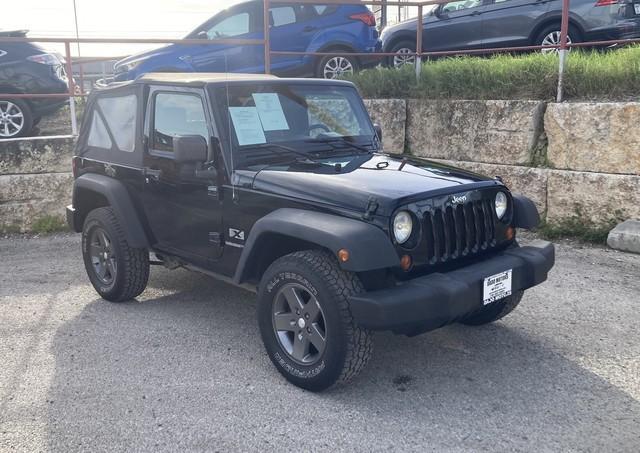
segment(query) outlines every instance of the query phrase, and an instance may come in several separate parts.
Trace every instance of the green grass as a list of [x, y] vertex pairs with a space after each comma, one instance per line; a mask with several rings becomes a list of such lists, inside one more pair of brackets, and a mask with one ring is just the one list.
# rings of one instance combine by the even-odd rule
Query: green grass
[[609, 220], [602, 223], [594, 223], [586, 220], [578, 208], [572, 216], [557, 222], [551, 223], [543, 221], [536, 231], [544, 238], [551, 240], [563, 238], [570, 238], [579, 240], [585, 242], [606, 245], [608, 234], [614, 227], [624, 219], [624, 217], [621, 212], [616, 211]]
[[68, 231], [68, 227], [66, 223], [60, 217], [47, 215], [39, 218], [32, 225], [30, 229], [31, 233], [44, 234], [48, 234], [57, 232]]
[[[420, 80], [416, 81], [414, 67], [406, 67], [399, 70], [387, 68], [377, 68], [363, 71], [348, 78], [359, 87], [363, 97], [372, 98], [480, 99], [530, 99], [555, 100], [558, 74], [558, 57], [552, 54], [530, 53], [517, 55], [502, 54], [490, 57], [463, 56], [438, 59], [423, 64]], [[568, 57], [565, 75], [565, 100], [637, 100], [640, 96], [640, 45], [609, 51], [572, 51]]]

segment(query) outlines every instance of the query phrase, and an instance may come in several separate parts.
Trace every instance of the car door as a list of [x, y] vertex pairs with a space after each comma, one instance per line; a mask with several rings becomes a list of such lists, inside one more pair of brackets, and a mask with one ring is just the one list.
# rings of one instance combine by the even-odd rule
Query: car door
[[145, 183], [142, 197], [144, 210], [149, 221], [149, 226], [156, 241], [155, 248], [185, 258], [190, 262], [205, 267], [219, 258], [221, 253], [220, 235], [222, 222], [221, 204], [218, 198], [216, 182], [210, 178], [196, 176], [196, 163], [178, 163], [173, 156], [173, 138], [182, 135], [203, 135], [211, 150], [211, 140], [214, 133], [211, 129], [211, 117], [203, 90], [192, 88], [171, 88], [156, 86], [150, 89], [145, 120], [146, 151], [143, 159]]
[[[275, 5], [269, 8], [270, 22], [270, 47], [272, 51], [294, 51], [301, 52], [305, 51], [310, 38], [310, 34], [306, 27], [302, 19], [299, 7], [291, 5]], [[283, 71], [301, 64], [303, 55], [272, 55], [271, 60], [271, 69], [275, 72]]]
[[[216, 45], [208, 44], [193, 46], [180, 58], [192, 66], [196, 72], [262, 72], [264, 63], [263, 47], [259, 45], [234, 45], [224, 44]], [[190, 35], [211, 42], [221, 39], [262, 39], [262, 14], [260, 5], [253, 3], [246, 3], [225, 11], [215, 16]]]
[[493, 0], [486, 7], [482, 15], [482, 44], [484, 48], [510, 47], [531, 45], [530, 38], [532, 32], [538, 18], [546, 13], [550, 6], [551, 2], [547, 0]]
[[482, 48], [482, 16], [486, 7], [483, 0], [462, 0], [443, 4], [439, 7], [423, 21], [423, 51], [441, 51], [475, 49]]

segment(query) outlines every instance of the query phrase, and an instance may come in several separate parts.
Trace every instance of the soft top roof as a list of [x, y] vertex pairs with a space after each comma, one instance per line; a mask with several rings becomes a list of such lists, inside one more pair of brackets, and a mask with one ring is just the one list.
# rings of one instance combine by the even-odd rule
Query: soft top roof
[[271, 82], [269, 83], [298, 84], [312, 84], [352, 86], [351, 82], [335, 80], [297, 78], [279, 78], [273, 75], [257, 74], [231, 73], [149, 73], [129, 82], [119, 82], [113, 83], [105, 87], [101, 87], [96, 91], [110, 90], [134, 84], [157, 84], [191, 86], [202, 87], [206, 85], [243, 84]]

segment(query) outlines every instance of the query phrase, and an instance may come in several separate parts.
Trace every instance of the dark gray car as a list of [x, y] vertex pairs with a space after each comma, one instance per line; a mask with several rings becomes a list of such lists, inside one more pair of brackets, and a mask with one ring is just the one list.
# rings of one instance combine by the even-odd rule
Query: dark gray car
[[[447, 51], [535, 45], [553, 45], [559, 43], [562, 4], [561, 0], [462, 0], [435, 6], [424, 15], [422, 37], [424, 51]], [[591, 0], [572, 0], [570, 11], [569, 42], [577, 42], [635, 38], [640, 37], [640, 0]], [[416, 18], [384, 29], [381, 36], [384, 52], [391, 52], [399, 54], [388, 59], [388, 63], [397, 66], [413, 62], [413, 56], [406, 55], [416, 51]]]

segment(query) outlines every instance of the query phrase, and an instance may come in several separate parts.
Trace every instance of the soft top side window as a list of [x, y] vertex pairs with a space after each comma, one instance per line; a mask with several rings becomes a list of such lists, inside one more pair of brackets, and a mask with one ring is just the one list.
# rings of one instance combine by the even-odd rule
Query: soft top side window
[[93, 109], [90, 129], [87, 144], [92, 147], [125, 152], [132, 152], [135, 150], [136, 128], [137, 106], [137, 97], [134, 93], [122, 96], [111, 96], [98, 98]]

